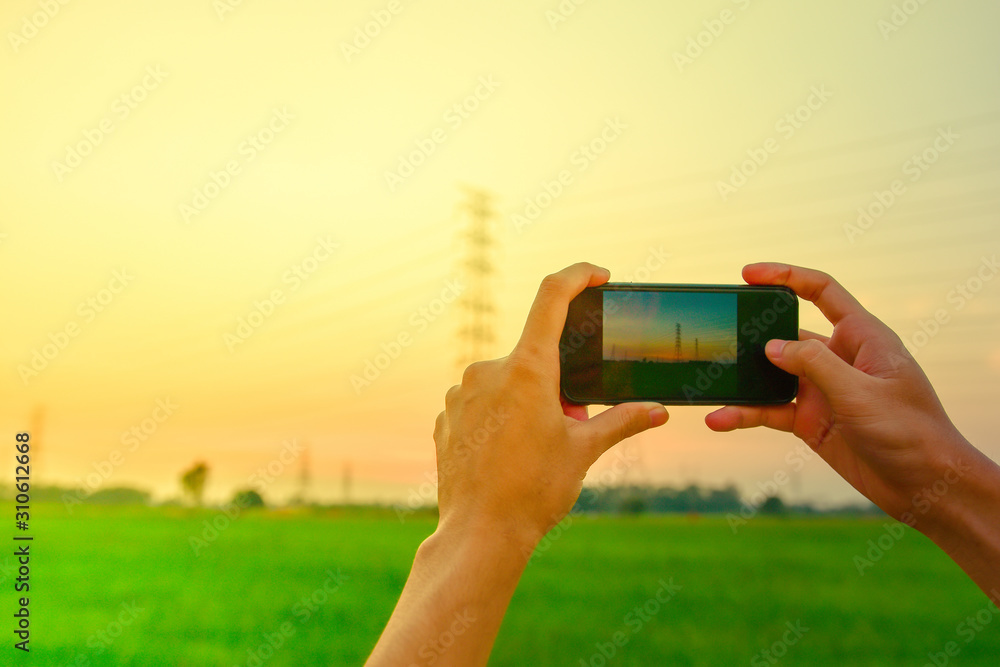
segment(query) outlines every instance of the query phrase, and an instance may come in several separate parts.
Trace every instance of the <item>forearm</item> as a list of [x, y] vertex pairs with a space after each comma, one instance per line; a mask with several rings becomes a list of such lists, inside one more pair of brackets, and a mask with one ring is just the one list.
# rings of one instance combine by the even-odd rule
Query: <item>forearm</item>
[[411, 665], [485, 665], [503, 617], [531, 551], [531, 542], [485, 530], [473, 531], [447, 531], [440, 528], [418, 548], [411, 572], [399, 601], [367, 664], [371, 667], [407, 667]]
[[958, 435], [947, 454], [936, 464], [938, 479], [922, 494], [920, 503], [915, 506], [927, 508], [915, 526], [945, 551], [987, 595], [996, 598], [1000, 593], [1000, 466]]

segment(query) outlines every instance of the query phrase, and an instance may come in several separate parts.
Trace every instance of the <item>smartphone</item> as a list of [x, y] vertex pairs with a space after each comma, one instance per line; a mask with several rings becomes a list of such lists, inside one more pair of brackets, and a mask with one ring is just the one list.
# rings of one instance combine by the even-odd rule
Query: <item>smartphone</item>
[[577, 404], [614, 404], [631, 401], [651, 401], [674, 405], [779, 404], [793, 400], [798, 390], [798, 378], [774, 366], [765, 356], [764, 345], [772, 338], [798, 340], [798, 299], [791, 289], [781, 286], [709, 285], [610, 283], [586, 289], [571, 302], [560, 342], [561, 392], [567, 401]]

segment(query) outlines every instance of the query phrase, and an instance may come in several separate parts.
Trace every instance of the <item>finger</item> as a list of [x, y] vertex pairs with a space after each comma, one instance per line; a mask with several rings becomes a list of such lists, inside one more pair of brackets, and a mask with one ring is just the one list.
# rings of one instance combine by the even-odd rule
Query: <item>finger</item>
[[828, 344], [830, 339], [829, 336], [827, 336], [803, 329], [799, 329], [799, 340], [807, 340], [811, 339], [818, 340], [824, 344]]
[[433, 439], [436, 445], [436, 450], [439, 454], [443, 452], [448, 440], [449, 432], [448, 417], [446, 412], [442, 411], [436, 418], [433, 435]]
[[454, 385], [448, 389], [445, 396], [445, 403], [446, 409], [454, 404], [458, 398], [461, 393], [461, 385]]
[[560, 394], [560, 402], [564, 415], [565, 415], [578, 421], [585, 421], [589, 418], [588, 413], [588, 409], [586, 405], [581, 405], [570, 403]]
[[765, 347], [765, 353], [770, 361], [787, 372], [806, 378], [815, 384], [826, 397], [832, 401], [856, 390], [859, 384], [866, 380], [868, 376], [843, 360], [825, 344], [815, 339], [801, 341], [792, 341], [770, 340]]
[[750, 284], [783, 285], [789, 287], [800, 297], [814, 303], [829, 321], [835, 325], [847, 315], [857, 313], [867, 313], [863, 306], [843, 287], [834, 279], [826, 273], [806, 268], [779, 263], [758, 263], [744, 266], [743, 277]]
[[762, 426], [780, 431], [791, 432], [793, 427], [796, 408], [795, 404], [790, 403], [778, 406], [727, 406], [706, 415], [705, 420], [706, 424], [712, 431], [725, 432], [746, 428], [751, 428]]
[[576, 428], [583, 432], [594, 448], [593, 455], [594, 460], [612, 446], [625, 439], [653, 427], [661, 426], [668, 420], [669, 416], [665, 408], [657, 403], [642, 402], [644, 403], [625, 403], [617, 405], [583, 422], [579, 422]]
[[556, 349], [565, 324], [570, 301], [586, 287], [601, 285], [609, 280], [610, 274], [607, 270], [588, 263], [578, 263], [546, 277], [542, 282], [531, 307], [517, 348], [526, 351]]

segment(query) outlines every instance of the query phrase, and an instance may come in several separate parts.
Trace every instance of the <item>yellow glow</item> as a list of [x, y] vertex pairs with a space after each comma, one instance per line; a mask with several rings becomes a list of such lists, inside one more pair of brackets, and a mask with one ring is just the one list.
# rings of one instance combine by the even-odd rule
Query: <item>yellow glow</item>
[[[462, 271], [462, 184], [485, 188], [496, 196], [493, 292], [498, 312], [496, 356], [511, 348], [541, 276], [581, 259], [604, 264], [617, 280], [735, 283], [744, 262], [774, 258], [828, 270], [911, 343], [961, 429], [996, 459], [1000, 454], [988, 417], [998, 398], [997, 326], [1000, 281], [985, 282], [959, 304], [955, 286], [974, 279], [1000, 243], [996, 186], [1000, 117], [996, 4], [984, 3], [975, 12], [931, 2], [895, 31], [884, 27], [891, 10], [879, 3], [586, 3], [562, 17], [556, 0], [514, 3], [421, 2], [369, 3], [171, 2], [70, 2], [42, 22], [38, 1], [10, 0], [0, 10], [6, 38], [0, 73], [4, 99], [0, 109], [0, 311], [4, 328], [0, 350], [0, 428], [7, 434], [29, 427], [36, 408], [44, 407], [40, 480], [73, 484], [95, 470], [168, 397], [178, 406], [101, 484], [135, 484], [174, 496], [180, 471], [198, 458], [212, 465], [208, 494], [221, 498], [274, 458], [287, 438], [308, 442], [316, 497], [339, 499], [344, 465], [351, 468], [355, 499], [404, 499], [433, 469], [432, 427], [447, 388], [461, 377], [455, 363], [459, 312], [449, 306], [422, 330], [416, 322]], [[628, 473], [637, 481], [737, 483], [748, 489], [779, 467], [794, 441], [774, 433], [712, 434], [700, 423], [704, 409], [674, 409], [669, 427], [633, 440], [642, 462]], [[822, 501], [857, 497], [816, 462], [796, 493]], [[351, 383], [403, 333], [413, 339], [368, 387]], [[294, 492], [297, 463], [267, 493], [276, 499]], [[255, 311], [266, 314], [243, 343], [226, 342]], [[950, 320], [925, 340], [919, 332], [943, 309]], [[828, 331], [818, 313], [805, 307], [803, 326]], [[934, 148], [938, 155], [924, 169], [910, 160]], [[733, 13], [729, 24], [714, 23], [724, 6]], [[346, 49], [365, 28], [377, 35]], [[38, 374], [24, 373], [38, 351]]]

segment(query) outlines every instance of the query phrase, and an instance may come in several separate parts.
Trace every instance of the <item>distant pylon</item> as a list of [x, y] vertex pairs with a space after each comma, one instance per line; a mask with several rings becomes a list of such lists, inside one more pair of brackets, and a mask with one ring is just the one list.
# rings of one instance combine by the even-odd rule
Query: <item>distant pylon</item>
[[679, 361], [681, 356], [681, 323], [676, 323], [675, 350], [675, 360]]
[[293, 503], [301, 505], [307, 504], [308, 489], [310, 481], [310, 468], [309, 449], [307, 443], [303, 447], [303, 451], [300, 457], [300, 467], [297, 493]]
[[694, 356], [696, 361], [700, 360], [699, 359], [699, 346], [698, 348], [699, 343], [698, 338], [695, 338], [695, 352]]
[[462, 311], [458, 335], [459, 341], [457, 362], [460, 367], [491, 357], [493, 353], [495, 313], [491, 284], [495, 268], [492, 258], [494, 242], [491, 231], [494, 214], [491, 195], [485, 191], [464, 187], [468, 199], [460, 205], [459, 209], [466, 223], [461, 232], [461, 238], [464, 243], [464, 255], [461, 268], [465, 289], [458, 300]]

